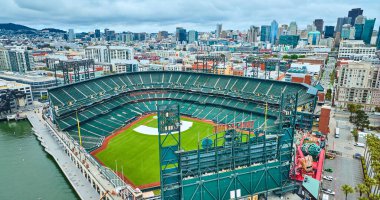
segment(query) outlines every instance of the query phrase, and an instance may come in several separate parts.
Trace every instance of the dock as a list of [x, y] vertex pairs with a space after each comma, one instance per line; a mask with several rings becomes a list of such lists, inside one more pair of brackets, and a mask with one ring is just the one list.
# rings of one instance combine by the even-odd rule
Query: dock
[[81, 171], [70, 158], [64, 150], [63, 144], [60, 144], [59, 140], [58, 140], [47, 126], [36, 113], [32, 112], [28, 112], [27, 117], [29, 121], [33, 126], [34, 132], [41, 144], [45, 149], [45, 151], [51, 155], [62, 171], [80, 198], [88, 200], [91, 199], [100, 199], [100, 194], [91, 185], [89, 181], [83, 176]]

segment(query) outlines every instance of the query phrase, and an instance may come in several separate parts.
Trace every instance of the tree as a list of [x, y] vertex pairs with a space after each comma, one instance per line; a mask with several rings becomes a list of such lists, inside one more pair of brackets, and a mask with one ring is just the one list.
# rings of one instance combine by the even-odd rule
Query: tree
[[380, 194], [375, 194], [371, 193], [369, 196], [369, 200], [379, 200], [380, 198]]
[[355, 104], [347, 104], [347, 108], [350, 113], [350, 115], [351, 117], [353, 113], [354, 113], [356, 108]]
[[358, 138], [359, 134], [358, 136], [358, 131], [359, 130], [355, 129], [351, 132], [354, 138], [355, 142], [358, 142]]
[[376, 185], [376, 180], [367, 176], [364, 181], [364, 182], [367, 186], [369, 189], [369, 191], [367, 193], [368, 197], [370, 194], [372, 186]]
[[369, 190], [368, 186], [362, 183], [361, 183], [357, 185], [355, 189], [356, 189], [357, 193], [358, 191], [361, 198], [364, 193], [368, 193], [369, 191]]
[[359, 197], [358, 200], [370, 200], [366, 197]]
[[287, 55], [285, 55], [281, 58], [285, 59], [289, 59], [289, 56]]
[[325, 96], [327, 100], [331, 100], [332, 90], [331, 89], [327, 89], [326, 96]]
[[345, 199], [347, 200], [348, 194], [353, 193], [354, 193], [354, 189], [349, 185], [345, 184], [341, 186], [341, 190], [345, 193]]
[[330, 84], [333, 85], [334, 83], [335, 78], [336, 74], [335, 76], [335, 70], [332, 72], [331, 72], [329, 76], [330, 76]]
[[375, 112], [380, 112], [380, 107], [378, 106], [375, 107]]
[[365, 112], [361, 110], [357, 110], [355, 114], [355, 115], [350, 117], [350, 121], [355, 125], [357, 129], [362, 130], [365, 128], [368, 128], [370, 123], [368, 117], [368, 116]]
[[290, 59], [295, 60], [293, 59], [298, 59], [298, 55], [294, 54], [293, 53], [290, 57]]

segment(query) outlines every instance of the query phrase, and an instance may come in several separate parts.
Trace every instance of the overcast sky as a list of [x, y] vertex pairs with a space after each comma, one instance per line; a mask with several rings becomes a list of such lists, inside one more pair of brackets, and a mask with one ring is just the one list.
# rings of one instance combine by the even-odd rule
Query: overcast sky
[[63, 29], [74, 28], [75, 32], [84, 31], [92, 31], [97, 28], [102, 30], [106, 28], [118, 31], [149, 32], [156, 32], [160, 30], [175, 31], [175, 27], [181, 26], [189, 30], [208, 31], [214, 30], [217, 23], [223, 23], [223, 29], [247, 30], [251, 24], [257, 26], [268, 24], [275, 19], [281, 24], [288, 24], [292, 21], [296, 21], [299, 27], [303, 28], [312, 23], [315, 18], [323, 18], [326, 25], [336, 25], [336, 18], [346, 16], [351, 8], [361, 7], [364, 11], [364, 16], [371, 18], [377, 18], [375, 29], [378, 30], [380, 18], [380, 0], [228, 0], [112, 0], [0, 0], [0, 23], [17, 23], [39, 29], [50, 27]]

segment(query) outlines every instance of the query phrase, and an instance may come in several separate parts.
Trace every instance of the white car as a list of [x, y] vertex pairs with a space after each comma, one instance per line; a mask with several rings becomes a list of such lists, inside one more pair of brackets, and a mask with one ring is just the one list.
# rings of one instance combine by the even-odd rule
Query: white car
[[359, 147], [365, 147], [365, 144], [361, 143], [355, 143], [354, 146]]
[[330, 189], [322, 189], [322, 192], [327, 194], [334, 195], [335, 195], [335, 192]]
[[331, 176], [323, 176], [323, 179], [330, 181], [333, 181], [333, 177]]

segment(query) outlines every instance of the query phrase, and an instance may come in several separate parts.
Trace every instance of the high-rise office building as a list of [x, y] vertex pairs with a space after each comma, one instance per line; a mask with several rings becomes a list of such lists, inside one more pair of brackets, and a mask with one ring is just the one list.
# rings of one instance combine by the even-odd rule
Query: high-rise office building
[[379, 30], [378, 31], [376, 44], [377, 50], [380, 50], [380, 27], [379, 25]]
[[350, 31], [351, 25], [349, 24], [344, 24], [342, 28], [341, 34], [341, 38], [344, 39], [349, 39], [350, 37]]
[[357, 16], [355, 20], [355, 24], [364, 24], [366, 17], [362, 16], [364, 15], [361, 15]]
[[324, 34], [324, 38], [332, 38], [334, 35], [334, 28], [336, 27], [332, 26], [325, 26]]
[[185, 29], [181, 27], [177, 27], [176, 30], [176, 40], [177, 42], [181, 42], [181, 43], [185, 41], [186, 41], [187, 38], [185, 37], [187, 36], [186, 29]]
[[358, 16], [363, 14], [363, 10], [360, 8], [353, 8], [355, 9], [351, 9], [348, 13], [348, 17], [352, 18], [351, 19], [351, 23], [350, 23], [353, 27], [355, 23], [355, 21]]
[[345, 24], [351, 24], [351, 20], [352, 21], [350, 17], [340, 17], [337, 19], [337, 23], [336, 27], [335, 32], [341, 32], [342, 30], [342, 26]]
[[319, 45], [320, 38], [321, 34], [319, 31], [311, 31], [313, 32], [309, 32], [308, 35], [308, 44], [311, 45]]
[[222, 24], [217, 24], [216, 27], [216, 38], [220, 38], [222, 30]]
[[251, 26], [249, 30], [248, 29], [248, 33], [247, 38], [248, 42], [252, 43], [257, 42], [257, 38], [259, 34], [260, 28], [255, 26]]
[[315, 19], [314, 22], [315, 27], [316, 25], [316, 30], [320, 32], [321, 33], [323, 33], [323, 27], [324, 23], [323, 19]]
[[365, 44], [369, 45], [371, 41], [372, 33], [373, 31], [376, 18], [372, 19], [366, 19], [364, 25], [362, 35], [362, 39], [365, 43]]
[[194, 30], [189, 30], [188, 33], [188, 43], [192, 43], [198, 41], [198, 32]]
[[169, 31], [159, 31], [157, 35], [157, 40], [160, 41], [166, 38], [168, 38], [169, 33], [167, 32]]
[[266, 25], [262, 25], [261, 28], [261, 33], [260, 40], [264, 42], [269, 41], [270, 39], [271, 26]]
[[297, 24], [294, 20], [293, 22], [291, 22], [288, 28], [288, 35], [297, 35]]
[[100, 36], [101, 34], [99, 29], [95, 29], [95, 38], [100, 38]]
[[297, 46], [300, 36], [298, 35], [281, 35], [279, 38], [279, 44], [282, 45], [291, 45], [293, 48]]
[[69, 29], [68, 32], [68, 40], [69, 42], [73, 42], [75, 40], [75, 36], [74, 29]]
[[355, 37], [354, 35], [355, 40], [361, 40], [362, 36], [363, 28], [364, 24], [355, 24]]
[[278, 29], [278, 24], [274, 19], [271, 24], [270, 37], [270, 43], [275, 44], [276, 44]]

